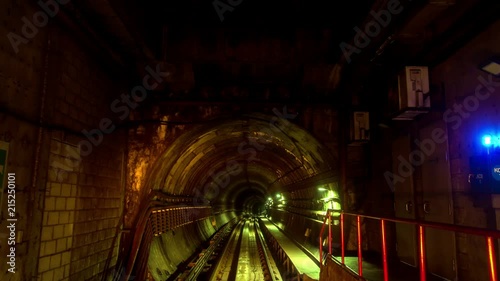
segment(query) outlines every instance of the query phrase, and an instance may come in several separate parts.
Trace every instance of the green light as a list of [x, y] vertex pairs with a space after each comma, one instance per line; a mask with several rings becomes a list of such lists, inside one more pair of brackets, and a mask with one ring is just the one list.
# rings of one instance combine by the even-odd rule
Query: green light
[[338, 193], [337, 193], [334, 191], [330, 190], [328, 193], [328, 196], [326, 197], [331, 198], [339, 198]]
[[328, 189], [323, 187], [319, 187], [318, 190], [319, 191], [327, 191]]

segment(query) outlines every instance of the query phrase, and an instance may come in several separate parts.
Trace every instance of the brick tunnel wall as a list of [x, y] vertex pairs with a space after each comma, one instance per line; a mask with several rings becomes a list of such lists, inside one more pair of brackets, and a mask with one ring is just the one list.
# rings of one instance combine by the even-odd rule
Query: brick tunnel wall
[[[120, 219], [122, 204], [122, 174], [125, 144], [122, 132], [117, 131], [113, 134], [104, 134], [102, 143], [92, 144], [90, 153], [76, 146], [83, 139], [69, 137], [59, 132], [52, 133], [51, 152], [49, 159], [48, 182], [51, 188], [46, 193], [44, 218], [42, 233], [48, 241], [42, 239], [40, 255], [39, 273], [51, 275], [51, 271], [55, 272], [52, 280], [62, 280], [65, 276], [72, 280], [85, 280], [99, 276], [111, 251], [117, 253], [117, 244], [112, 244]], [[51, 115], [55, 124], [62, 124], [69, 129], [93, 131], [99, 128], [102, 118], [114, 118], [109, 109], [110, 102], [110, 94], [116, 94], [119, 87], [93, 58], [80, 47], [78, 43], [63, 31], [59, 31], [53, 42], [54, 77], [58, 77], [53, 90], [53, 105]], [[55, 236], [62, 227], [66, 228], [63, 237]], [[46, 248], [56, 242], [56, 248]], [[58, 263], [60, 255], [69, 259], [62, 258]], [[64, 264], [64, 275], [61, 269]]]
[[[6, 172], [16, 173], [16, 192], [17, 237], [20, 241], [16, 245], [16, 273], [8, 273], [6, 262], [0, 265], [0, 280], [98, 280], [109, 255], [114, 256], [111, 265], [116, 261], [117, 243], [113, 244], [123, 207], [123, 185], [122, 176], [125, 157], [126, 135], [119, 130], [103, 135], [102, 141], [80, 149], [79, 143], [87, 139], [81, 134], [82, 130], [90, 131], [99, 128], [101, 120], [106, 117], [115, 122], [118, 117], [110, 111], [111, 101], [126, 87], [124, 82], [111, 75], [101, 60], [85, 46], [85, 40], [73, 34], [50, 17], [48, 26], [40, 27], [33, 38], [18, 45], [19, 53], [15, 52], [6, 35], [0, 41], [0, 88], [3, 92], [0, 96], [0, 123], [0, 140], [9, 143], [9, 154]], [[2, 23], [0, 27], [2, 35], [12, 32], [22, 35], [23, 16], [31, 20], [33, 15], [42, 9], [36, 5], [5, 1], [0, 4]], [[7, 254], [6, 202], [3, 202], [0, 235], [0, 253], [4, 258]], [[44, 125], [41, 131], [38, 123], [43, 94], [45, 91]], [[6, 200], [5, 189], [2, 201]], [[47, 42], [50, 36], [50, 48]]]
[[[11, 32], [22, 34], [22, 16], [32, 15], [37, 11], [36, 7], [15, 1], [3, 1], [0, 5], [0, 17], [3, 21], [0, 25], [0, 31], [2, 35], [0, 41], [0, 102], [1, 111], [0, 116], [0, 140], [9, 144], [9, 154], [4, 173], [16, 173], [16, 195], [15, 202], [17, 243], [14, 245], [16, 258], [15, 273], [8, 272], [9, 265], [4, 262], [0, 263], [0, 280], [30, 280], [38, 275], [36, 267], [39, 247], [40, 229], [43, 212], [42, 208], [43, 198], [40, 193], [35, 190], [45, 190], [45, 182], [32, 180], [35, 172], [34, 163], [37, 156], [44, 157], [47, 163], [48, 149], [37, 154], [36, 147], [38, 139], [38, 128], [34, 122], [39, 117], [40, 95], [42, 90], [44, 53], [41, 51], [46, 47], [47, 29], [42, 29], [26, 44], [20, 44], [18, 53], [15, 52], [7, 36]], [[7, 225], [7, 193], [3, 188], [2, 205], [0, 224], [0, 253], [3, 261], [10, 252], [10, 247], [7, 243], [8, 232]], [[44, 136], [45, 148], [49, 145], [48, 138]], [[38, 172], [44, 179], [47, 170]]]

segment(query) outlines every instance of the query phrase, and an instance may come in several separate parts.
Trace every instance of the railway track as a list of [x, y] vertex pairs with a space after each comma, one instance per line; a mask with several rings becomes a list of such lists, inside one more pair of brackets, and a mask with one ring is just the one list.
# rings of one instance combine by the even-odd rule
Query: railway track
[[238, 280], [253, 281], [272, 280], [279, 281], [283, 280], [265, 242], [258, 223], [258, 220], [254, 218], [249, 219], [242, 219], [234, 229], [227, 244], [226, 245], [222, 254], [217, 263], [216, 267], [213, 271], [209, 281], [234, 281]]
[[227, 243], [222, 254], [217, 263], [217, 265], [212, 274], [210, 281], [229, 280], [235, 280], [231, 273], [232, 269], [237, 261], [239, 254], [239, 244], [242, 231], [246, 221], [242, 220], [236, 225], [233, 231], [228, 242]]

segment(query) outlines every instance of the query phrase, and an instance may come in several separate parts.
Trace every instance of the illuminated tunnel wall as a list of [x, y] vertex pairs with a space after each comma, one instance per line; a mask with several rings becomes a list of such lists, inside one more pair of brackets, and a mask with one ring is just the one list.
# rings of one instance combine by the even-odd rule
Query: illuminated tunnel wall
[[[326, 172], [337, 173], [337, 164], [330, 151], [306, 131], [298, 126], [284, 119], [262, 114], [252, 114], [229, 120], [220, 120], [201, 125], [181, 135], [158, 159], [150, 174], [147, 187], [171, 195], [192, 196], [194, 205], [211, 205], [218, 221], [215, 227], [208, 220], [194, 223], [172, 233], [163, 234], [155, 238], [152, 245], [149, 266], [158, 278], [165, 278], [167, 272], [172, 273], [174, 266], [191, 255], [201, 243], [214, 233], [224, 223], [237, 214], [231, 211], [224, 219], [219, 213], [230, 210], [243, 211], [257, 213], [269, 209], [268, 198], [280, 194], [289, 201], [291, 210], [299, 210], [304, 200], [310, 203], [301, 207], [308, 208], [324, 213], [325, 203], [320, 201], [326, 197], [321, 194], [315, 202], [314, 198], [320, 185], [313, 185], [297, 189], [297, 183]], [[338, 183], [334, 182], [326, 185], [339, 198]], [[275, 219], [282, 224], [287, 220], [287, 214], [283, 213]], [[276, 211], [284, 211], [283, 206], [275, 205]], [[318, 221], [310, 220], [314, 225], [318, 225]], [[303, 228], [296, 230], [303, 235]], [[292, 216], [301, 216], [297, 213]]]
[[167, 194], [193, 196], [195, 204], [209, 204], [215, 208], [238, 208], [252, 204], [264, 204], [268, 193], [285, 192], [287, 186], [326, 171], [337, 171], [337, 166], [328, 150], [307, 132], [287, 120], [261, 114], [253, 114], [229, 121], [220, 121], [200, 126], [182, 135], [158, 160], [149, 179], [149, 187]]

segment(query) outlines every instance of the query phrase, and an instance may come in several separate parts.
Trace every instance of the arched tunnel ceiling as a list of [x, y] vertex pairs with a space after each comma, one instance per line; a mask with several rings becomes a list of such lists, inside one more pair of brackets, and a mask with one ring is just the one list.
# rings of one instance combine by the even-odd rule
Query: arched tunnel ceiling
[[258, 113], [254, 113], [230, 120], [219, 120], [209, 124], [200, 125], [180, 136], [178, 140], [160, 156], [149, 177], [148, 187], [168, 194], [194, 196], [198, 201], [214, 205], [237, 204], [241, 207], [245, 201], [244, 196], [253, 198], [253, 203], [263, 200], [269, 192], [286, 192], [286, 186], [326, 171], [335, 171], [335, 164], [330, 152], [304, 129], [284, 119]]

